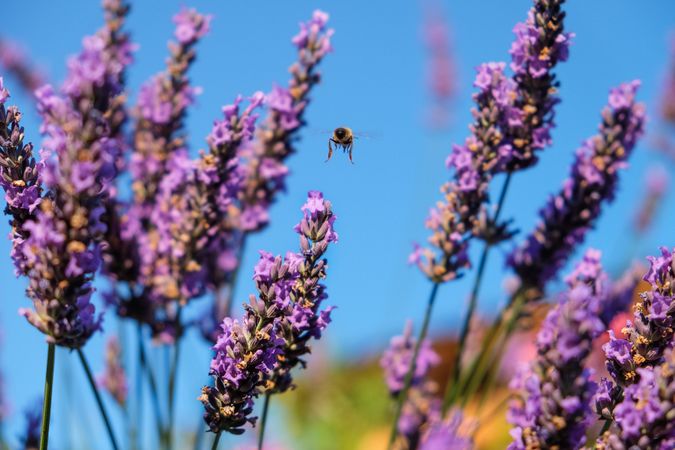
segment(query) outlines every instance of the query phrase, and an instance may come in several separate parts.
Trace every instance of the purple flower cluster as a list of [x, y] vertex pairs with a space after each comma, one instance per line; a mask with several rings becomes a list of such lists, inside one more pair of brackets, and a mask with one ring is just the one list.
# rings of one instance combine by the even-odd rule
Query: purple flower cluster
[[17, 269], [17, 274], [26, 274], [28, 269], [23, 249], [28, 233], [24, 226], [26, 222], [34, 218], [35, 211], [41, 200], [42, 188], [39, 174], [42, 166], [33, 156], [33, 144], [24, 142], [24, 130], [20, 123], [22, 115], [16, 106], [4, 107], [9, 94], [2, 83], [4, 78], [0, 77], [0, 184], [5, 192], [5, 199], [7, 203], [4, 213], [11, 217], [10, 223], [12, 227], [10, 238], [12, 242], [12, 258]]
[[330, 320], [331, 308], [319, 309], [326, 296], [325, 288], [319, 281], [325, 277], [326, 261], [322, 257], [330, 243], [338, 241], [333, 226], [335, 219], [329, 202], [323, 199], [322, 193], [311, 191], [303, 208], [303, 220], [294, 228], [300, 235], [301, 253], [288, 253], [285, 258], [262, 252], [253, 276], [258, 292], [258, 297], [251, 297], [241, 321], [226, 317], [221, 325], [222, 331], [214, 347], [215, 355], [211, 363], [210, 373], [214, 379], [214, 386], [204, 386], [200, 399], [205, 408], [204, 419], [212, 432], [224, 431], [240, 435], [246, 423], [255, 424], [255, 418], [251, 416], [254, 399], [262, 393], [280, 393], [292, 386], [291, 370], [299, 364], [305, 367], [303, 356], [309, 352], [309, 340], [318, 339]]
[[467, 255], [468, 242], [475, 235], [491, 244], [511, 237], [504, 224], [497, 224], [488, 218], [489, 184], [494, 175], [503, 172], [509, 173], [532, 166], [537, 160], [534, 152], [550, 144], [550, 130], [553, 126], [554, 107], [559, 101], [555, 95], [557, 83], [552, 71], [558, 62], [566, 60], [571, 35], [563, 32], [564, 15], [560, 7], [563, 1], [536, 1], [528, 16], [528, 20], [515, 28], [516, 39], [511, 49], [513, 77], [509, 79], [504, 73], [505, 63], [488, 63], [480, 66], [474, 84], [479, 90], [473, 97], [476, 106], [472, 111], [474, 121], [470, 128], [471, 134], [462, 145], [454, 145], [446, 164], [453, 170], [453, 180], [441, 187], [444, 198], [430, 213], [425, 226], [433, 232], [429, 240], [432, 248], [416, 249], [411, 258], [432, 282], [444, 282], [456, 278], [470, 265]]
[[635, 448], [650, 450], [663, 450], [675, 448], [675, 421], [673, 421], [673, 411], [675, 411], [675, 351], [671, 348], [664, 353], [664, 360], [660, 365], [636, 369], [639, 381], [624, 388], [622, 400], [614, 407], [614, 418], [619, 431], [610, 430], [599, 438], [596, 448], [611, 450], [623, 450]]
[[157, 243], [140, 240], [144, 247], [154, 246], [154, 251], [141, 256], [144, 263], [144, 284], [152, 289], [152, 298], [162, 304], [178, 301], [184, 304], [191, 299], [203, 294], [208, 286], [215, 287], [223, 277], [222, 273], [233, 266], [230, 262], [222, 259], [223, 253], [230, 252], [233, 245], [231, 233], [236, 228], [232, 223], [242, 180], [237, 155], [240, 145], [251, 138], [257, 116], [254, 111], [263, 101], [263, 93], [256, 93], [244, 111], [239, 111], [240, 97], [235, 103], [224, 108], [224, 120], [216, 122], [211, 133], [207, 138], [210, 150], [195, 161], [190, 160], [184, 150], [175, 151], [169, 158], [166, 175], [162, 178], [150, 218], [155, 228], [141, 238]]
[[450, 411], [446, 419], [437, 421], [431, 424], [423, 437], [419, 447], [420, 450], [470, 450], [474, 449], [474, 444], [470, 427], [464, 426], [462, 413], [458, 411]]
[[[675, 321], [675, 296], [673, 289], [675, 278], [674, 252], [663, 247], [661, 257], [649, 257], [651, 267], [643, 279], [651, 285], [650, 289], [640, 294], [640, 300], [635, 306], [634, 318], [622, 331], [626, 338], [620, 339], [611, 334], [610, 341], [603, 348], [607, 358], [607, 369], [616, 383], [622, 386], [626, 386], [636, 382], [637, 368], [653, 366], [661, 363], [665, 349], [673, 346], [673, 325]], [[598, 411], [603, 411], [601, 406]]]
[[119, 342], [115, 336], [109, 338], [106, 344], [105, 361], [105, 370], [98, 378], [97, 383], [113, 397], [117, 404], [123, 407], [126, 405], [128, 390], [128, 382], [125, 369], [122, 365], [121, 356], [121, 350]]
[[21, 449], [26, 450], [36, 450], [39, 448], [42, 418], [42, 399], [40, 399], [35, 401], [31, 407], [27, 408], [24, 413], [26, 424], [24, 431], [20, 439], [21, 445]]
[[317, 71], [317, 67], [326, 54], [332, 50], [330, 39], [334, 31], [326, 27], [329, 15], [316, 9], [308, 22], [300, 24], [300, 32], [291, 40], [298, 50], [298, 60], [289, 69], [292, 77], [287, 88], [275, 86], [267, 98], [269, 113], [257, 134], [254, 143], [245, 153], [245, 181], [242, 196], [243, 209], [241, 213], [240, 226], [244, 232], [256, 231], [264, 227], [269, 221], [268, 210], [278, 192], [285, 189], [285, 179], [289, 171], [284, 162], [294, 151], [293, 142], [297, 137], [297, 132], [304, 123], [303, 116], [309, 102], [309, 92], [320, 80], [320, 75]]
[[511, 253], [508, 260], [524, 286], [540, 291], [548, 280], [553, 278], [594, 224], [600, 213], [603, 202], [613, 200], [618, 182], [618, 170], [626, 167], [626, 162], [637, 140], [642, 134], [645, 115], [643, 105], [634, 102], [639, 83], [635, 81], [620, 86], [610, 91], [608, 106], [602, 111], [603, 122], [600, 126], [599, 134], [588, 140], [577, 152], [569, 179], [564, 182], [562, 190], [550, 199], [540, 213], [542, 220], [522, 244]]
[[650, 285], [650, 289], [641, 293], [639, 302], [635, 305], [634, 320], [628, 322], [622, 332], [627, 338], [619, 340], [610, 330], [610, 342], [603, 346], [606, 358], [606, 366], [613, 380], [603, 379], [595, 399], [595, 409], [600, 417], [617, 425], [598, 438], [598, 448], [619, 450], [629, 448], [663, 449], [672, 447], [675, 442], [675, 430], [672, 426], [673, 396], [675, 389], [673, 378], [675, 359], [672, 351], [674, 339], [673, 324], [675, 317], [675, 295], [672, 288], [675, 278], [675, 265], [674, 252], [662, 247], [660, 257], [649, 257], [650, 268], [643, 279]]
[[[424, 427], [431, 423], [441, 423], [441, 403], [437, 395], [438, 386], [428, 379], [430, 369], [440, 363], [440, 356], [433, 350], [429, 339], [425, 339], [421, 344], [416, 361], [415, 369], [409, 391], [397, 425], [400, 436], [405, 442], [405, 448], [415, 448], [420, 441]], [[412, 333], [412, 322], [408, 321], [405, 326], [403, 335], [393, 337], [387, 350], [383, 353], [380, 364], [384, 371], [385, 379], [391, 396], [397, 398], [404, 387], [406, 376], [410, 367], [416, 341]], [[439, 430], [431, 434], [439, 435], [444, 432]]]
[[[20, 309], [21, 313], [37, 328], [48, 336], [48, 341], [71, 348], [80, 348], [100, 326], [101, 317], [96, 315], [91, 299], [93, 290], [92, 279], [101, 262], [101, 242], [107, 226], [101, 220], [116, 172], [116, 164], [121, 151], [121, 142], [114, 133], [118, 125], [124, 68], [131, 61], [128, 41], [117, 39], [120, 22], [127, 10], [118, 0], [105, 3], [107, 9], [106, 24], [97, 34], [84, 39], [83, 51], [68, 62], [68, 73], [61, 94], [57, 94], [50, 85], [36, 91], [38, 109], [43, 121], [41, 130], [45, 137], [41, 154], [44, 165], [37, 176], [33, 174], [35, 164], [30, 157], [23, 164], [31, 168], [21, 176], [34, 177], [29, 185], [19, 178], [13, 179], [11, 184], [33, 198], [39, 198], [38, 181], [43, 181], [46, 191], [38, 207], [21, 206], [31, 215], [22, 225], [10, 207], [8, 211], [22, 227], [21, 231], [12, 233], [19, 239], [14, 245], [17, 269], [29, 277], [28, 293], [36, 310]], [[5, 191], [11, 198], [17, 195], [11, 189]], [[14, 176], [3, 170], [10, 177]]]
[[[122, 299], [116, 287], [110, 295], [111, 301], [116, 304], [118, 314], [151, 324], [155, 321], [157, 305], [151, 301], [154, 291], [152, 283], [157, 257], [158, 247], [161, 242], [157, 224], [153, 222], [153, 214], [157, 215], [158, 199], [161, 184], [165, 176], [170, 179], [165, 182], [165, 194], [171, 196], [166, 189], [181, 179], [180, 168], [185, 171], [184, 175], [191, 178], [192, 172], [186, 168], [188, 163], [183, 124], [187, 108], [193, 101], [198, 90], [190, 86], [187, 72], [195, 57], [194, 47], [198, 41], [208, 30], [210, 17], [202, 15], [193, 10], [184, 9], [174, 17], [176, 42], [169, 42], [170, 56], [167, 60], [167, 70], [156, 75], [141, 88], [135, 113], [136, 121], [133, 137], [133, 151], [129, 167], [133, 181], [134, 201], [129, 204], [119, 199], [113, 204], [107, 205], [108, 233], [106, 237], [105, 272], [114, 284], [127, 283], [130, 293], [129, 298]], [[174, 171], [172, 177], [167, 176], [170, 168]], [[157, 328], [165, 329], [165, 324], [159, 324]]]
[[605, 290], [606, 278], [599, 265], [599, 252], [590, 250], [567, 280], [568, 288], [558, 304], [549, 312], [537, 336], [537, 357], [531, 366], [512, 381], [511, 387], [521, 392], [523, 396], [512, 403], [509, 412], [509, 421], [515, 426], [511, 433], [513, 440], [509, 449], [550, 448], [580, 448], [584, 445], [586, 428], [593, 418], [589, 403], [597, 387], [591, 380], [589, 371], [584, 369], [584, 361], [591, 352], [593, 340], [603, 332], [604, 326], [599, 317]]
[[174, 34], [178, 42], [169, 42], [170, 56], [167, 61], [167, 70], [156, 75], [143, 85], [139, 93], [136, 113], [137, 121], [134, 136], [134, 153], [132, 157], [130, 169], [134, 180], [133, 186], [136, 199], [140, 211], [132, 210], [132, 214], [138, 214], [141, 218], [132, 217], [136, 220], [147, 219], [150, 213], [152, 203], [158, 191], [161, 180], [167, 172], [171, 155], [176, 151], [185, 148], [185, 140], [181, 132], [187, 108], [192, 104], [199, 89], [190, 86], [187, 71], [195, 59], [194, 45], [208, 32], [211, 17], [200, 14], [192, 9], [184, 9], [173, 17], [176, 26]]

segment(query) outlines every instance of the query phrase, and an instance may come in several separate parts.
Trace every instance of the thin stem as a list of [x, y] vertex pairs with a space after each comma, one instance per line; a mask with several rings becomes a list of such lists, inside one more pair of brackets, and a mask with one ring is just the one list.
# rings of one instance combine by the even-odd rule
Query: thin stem
[[417, 359], [422, 343], [426, 336], [430, 320], [434, 302], [438, 291], [439, 283], [434, 283], [430, 293], [422, 326], [414, 348], [409, 368], [405, 378], [403, 388], [399, 394], [397, 399], [395, 415], [389, 440], [388, 448], [391, 449], [396, 439], [399, 421], [404, 403], [407, 399], [407, 395], [411, 385], [416, 368]]
[[167, 433], [167, 446], [168, 450], [173, 449], [173, 439], [172, 432], [175, 409], [175, 388], [177, 380], [177, 376], [180, 353], [180, 344], [182, 335], [181, 320], [182, 306], [179, 302], [177, 309], [176, 316], [176, 322], [177, 332], [173, 357], [169, 374], [168, 393], [168, 410]]
[[606, 419], [599, 433], [598, 438], [597, 437], [593, 444], [592, 449], [595, 449], [597, 446], [597, 440], [601, 438], [604, 434], [604, 433], [608, 431], [612, 423], [611, 419]]
[[[452, 373], [448, 380], [445, 391], [445, 399], [443, 405], [443, 414], [447, 413], [447, 408], [453, 403], [458, 394], [458, 382], [461, 372], [461, 362], [470, 328], [472, 319], [474, 314], [481, 285], [489, 254], [492, 244], [486, 241], [483, 249], [474, 281], [465, 317], [461, 328], [458, 349], [455, 355]], [[506, 177], [501, 190], [496, 210], [494, 216], [491, 221], [495, 224], [498, 220], [503, 207], [512, 176], [512, 172], [509, 172]]]
[[147, 361], [147, 356], [142, 338], [142, 331], [140, 323], [139, 325], [139, 354], [141, 367], [147, 374], [148, 380], [150, 387], [150, 391], [153, 403], [153, 407], [155, 411], [156, 423], [158, 434], [158, 438], [163, 442], [164, 436], [160, 403], [156, 379], [152, 370]]
[[[465, 405], [468, 400], [473, 396], [480, 386], [489, 370], [494, 366], [499, 366], [501, 359], [501, 352], [492, 351], [492, 344], [496, 343], [498, 346], [509, 338], [516, 326], [525, 303], [525, 294], [520, 290], [515, 293], [510, 306], [505, 309], [498, 319], [494, 323], [497, 327], [490, 344], [478, 357], [478, 363], [475, 367], [475, 370], [467, 374], [468, 386], [464, 389], [462, 405]], [[507, 319], [505, 316], [510, 310], [510, 315]], [[493, 358], [489, 358], [490, 354]]]
[[267, 422], [267, 418], [271, 394], [267, 393], [265, 396], [264, 401], [260, 424], [260, 430], [258, 438], [258, 450], [262, 450], [263, 446], [265, 427]]
[[94, 394], [100, 412], [104, 421], [109, 437], [113, 449], [117, 450], [119, 449], [108, 415], [97, 387], [89, 365], [81, 348], [77, 348], [78, 355], [84, 369], [91, 388]]
[[214, 439], [212, 446], [212, 450], [217, 450], [218, 444], [221, 437], [222, 431], [218, 431]]
[[52, 395], [55, 358], [55, 344], [48, 343], [47, 364], [45, 378], [43, 403], [42, 414], [41, 432], [39, 450], [48, 450], [48, 443]]

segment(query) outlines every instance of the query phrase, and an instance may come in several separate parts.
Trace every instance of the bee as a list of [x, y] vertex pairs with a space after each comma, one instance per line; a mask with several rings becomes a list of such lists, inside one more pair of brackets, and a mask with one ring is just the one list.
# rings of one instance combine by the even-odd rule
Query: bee
[[353, 155], [353, 142], [355, 138], [352, 129], [345, 127], [338, 127], [333, 131], [333, 135], [328, 141], [328, 156], [326, 162], [331, 158], [334, 149], [333, 144], [334, 144], [336, 149], [342, 148], [343, 152], [348, 152], [350, 162], [353, 164], [352, 153]]

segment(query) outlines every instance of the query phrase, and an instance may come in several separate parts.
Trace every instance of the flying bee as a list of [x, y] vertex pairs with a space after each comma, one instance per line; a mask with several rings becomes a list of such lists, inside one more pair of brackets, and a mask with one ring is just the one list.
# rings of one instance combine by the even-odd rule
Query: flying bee
[[336, 149], [342, 148], [343, 152], [348, 152], [349, 156], [349, 160], [353, 163], [352, 155], [353, 151], [353, 142], [356, 137], [354, 135], [352, 129], [345, 127], [338, 127], [333, 131], [333, 135], [328, 141], [328, 156], [326, 162], [331, 158], [334, 149], [333, 145], [334, 143]]

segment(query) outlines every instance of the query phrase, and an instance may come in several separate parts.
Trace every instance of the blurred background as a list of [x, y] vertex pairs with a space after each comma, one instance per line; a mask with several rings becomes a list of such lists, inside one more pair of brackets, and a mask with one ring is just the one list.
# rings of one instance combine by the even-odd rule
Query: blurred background
[[[461, 143], [467, 135], [475, 66], [486, 61], [508, 61], [513, 25], [525, 19], [530, 0], [372, 2], [226, 2], [172, 1], [134, 2], [128, 28], [139, 47], [128, 81], [132, 103], [141, 82], [162, 69], [173, 27], [171, 18], [183, 4], [214, 15], [211, 33], [197, 46], [198, 59], [191, 72], [193, 83], [204, 90], [186, 121], [193, 152], [204, 147], [204, 139], [223, 106], [239, 95], [270, 90], [274, 83], [284, 84], [296, 53], [290, 42], [299, 22], [308, 19], [316, 7], [330, 13], [334, 50], [321, 65], [322, 83], [314, 90], [296, 155], [291, 158], [288, 190], [272, 208], [270, 228], [249, 240], [242, 274], [251, 274], [259, 248], [280, 254], [298, 246], [294, 231], [307, 190], [320, 189], [334, 205], [340, 242], [329, 252], [328, 301], [338, 307], [324, 339], [314, 349], [310, 367], [298, 381], [299, 388], [274, 405], [267, 441], [290, 449], [380, 448], [390, 425], [390, 404], [377, 360], [392, 335], [400, 333], [408, 317], [419, 326], [430, 283], [406, 261], [414, 243], [427, 239], [423, 223], [429, 208], [439, 199], [439, 186], [449, 177], [444, 162], [452, 143]], [[674, 134], [660, 113], [665, 83], [675, 55], [675, 5], [669, 0], [642, 2], [601, 0], [568, 3], [566, 29], [576, 33], [568, 62], [559, 65], [560, 97], [553, 146], [542, 153], [540, 164], [514, 178], [504, 212], [524, 234], [531, 229], [547, 196], [559, 188], [580, 142], [595, 133], [609, 89], [623, 81], [642, 80], [639, 98], [648, 105], [648, 132], [635, 151], [628, 170], [622, 173], [617, 200], [607, 208], [585, 244], [602, 250], [606, 267], [616, 275], [634, 258], [643, 260], [661, 245], [674, 246], [675, 203], [668, 190], [655, 212], [654, 220], [643, 233], [635, 233], [635, 217], [644, 201], [648, 179], [675, 172], [675, 158], [657, 150]], [[26, 305], [24, 280], [15, 278], [7, 239], [0, 239], [0, 296], [0, 361], [8, 410], [4, 411], [4, 433], [14, 445], [25, 426], [23, 410], [41, 396], [44, 371], [45, 340], [16, 311]], [[95, 31], [103, 21], [98, 2], [87, 0], [59, 2], [38, 0], [3, 3], [0, 39], [17, 43], [52, 83], [64, 78], [66, 57], [79, 51], [82, 37]], [[59, 348], [56, 365], [56, 387], [52, 417], [53, 449], [108, 448], [92, 397], [75, 356]], [[207, 378], [210, 350], [195, 332], [184, 345], [178, 389], [178, 422], [186, 440], [198, 429], [202, 406], [195, 400]], [[442, 286], [430, 332], [445, 360], [454, 352], [453, 335], [462, 319], [471, 277]], [[483, 317], [492, 317], [505, 300], [504, 284], [510, 274], [503, 268], [508, 245], [492, 253], [478, 309]], [[340, 153], [324, 164], [330, 130], [344, 125], [371, 136], [355, 142], [353, 165]], [[25, 114], [23, 122], [30, 140], [39, 143], [39, 123], [30, 94], [21, 90], [17, 79], [5, 75], [5, 85]], [[105, 334], [96, 335], [85, 349], [96, 373], [102, 370], [105, 335], [119, 332], [123, 339], [133, 331], [109, 313], [105, 319]], [[502, 413], [489, 436], [478, 442], [485, 448], [503, 448], [507, 433]], [[255, 290], [249, 276], [243, 276], [237, 291], [237, 305]], [[164, 353], [156, 348], [151, 356], [158, 369], [164, 365]], [[226, 438], [227, 446], [247, 445], [248, 437]], [[207, 303], [196, 301], [188, 311], [195, 316], [204, 311]], [[121, 411], [113, 411], [120, 435], [126, 419]], [[450, 369], [443, 364], [434, 375], [440, 381]], [[151, 435], [152, 421], [148, 416], [145, 433]], [[3, 220], [3, 234], [10, 230]]]

